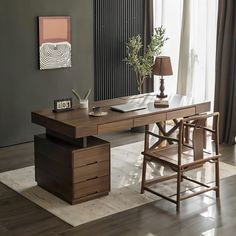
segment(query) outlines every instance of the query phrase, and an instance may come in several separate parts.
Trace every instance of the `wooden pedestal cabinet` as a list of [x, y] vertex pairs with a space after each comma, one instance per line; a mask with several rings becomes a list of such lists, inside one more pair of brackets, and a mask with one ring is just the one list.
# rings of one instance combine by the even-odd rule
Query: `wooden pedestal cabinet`
[[101, 139], [92, 136], [87, 138], [87, 147], [83, 149], [82, 140], [76, 140], [76, 145], [64, 141], [45, 134], [34, 136], [35, 152], [35, 178], [39, 186], [56, 195], [69, 203], [74, 204], [96, 198], [108, 194], [110, 190], [110, 143]]

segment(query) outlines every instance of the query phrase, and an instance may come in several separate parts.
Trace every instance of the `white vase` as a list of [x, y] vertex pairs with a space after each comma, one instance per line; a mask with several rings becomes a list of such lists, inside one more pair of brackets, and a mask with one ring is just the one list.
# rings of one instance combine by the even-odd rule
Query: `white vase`
[[83, 109], [88, 108], [88, 99], [86, 100], [81, 100], [79, 104], [79, 108]]

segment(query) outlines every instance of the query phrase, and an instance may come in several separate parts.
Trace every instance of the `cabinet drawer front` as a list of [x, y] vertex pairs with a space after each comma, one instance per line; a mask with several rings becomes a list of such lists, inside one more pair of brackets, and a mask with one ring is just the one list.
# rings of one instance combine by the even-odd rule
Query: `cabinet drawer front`
[[175, 111], [169, 112], [167, 114], [167, 120], [173, 119], [176, 118], [180, 118], [189, 116], [197, 114], [195, 112], [195, 107], [190, 107], [192, 108], [188, 108]]
[[134, 124], [135, 128], [136, 126], [140, 126], [149, 124], [153, 124], [160, 121], [165, 121], [166, 119], [166, 113], [161, 113], [163, 114], [158, 114], [145, 116], [137, 118], [134, 119]]
[[75, 168], [88, 165], [98, 163], [96, 162], [108, 161], [110, 158], [110, 145], [105, 145], [103, 146], [84, 150], [76, 152], [73, 153], [74, 164], [74, 168]]
[[74, 198], [80, 198], [91, 195], [101, 192], [108, 192], [110, 189], [110, 176], [106, 176], [104, 177], [97, 178], [95, 179], [86, 181], [79, 183], [74, 184]]
[[132, 128], [133, 126], [133, 121], [132, 119], [128, 119], [128, 120], [113, 122], [105, 124], [99, 125], [98, 126], [98, 134], [105, 133], [113, 131], [119, 131], [123, 129], [125, 129]]
[[74, 171], [74, 176], [73, 180], [75, 184], [76, 183], [84, 181], [88, 181], [88, 180], [100, 177], [109, 175], [110, 171], [110, 166], [109, 161], [102, 161], [104, 162], [99, 162], [92, 164], [80, 167], [81, 168], [75, 168]]

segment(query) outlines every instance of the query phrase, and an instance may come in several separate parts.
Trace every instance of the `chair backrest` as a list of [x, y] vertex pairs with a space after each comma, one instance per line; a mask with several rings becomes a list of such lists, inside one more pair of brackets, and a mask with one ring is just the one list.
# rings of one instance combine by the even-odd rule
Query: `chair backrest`
[[[198, 115], [187, 118], [182, 119], [180, 127], [180, 129], [188, 129], [189, 133], [191, 129], [192, 137], [192, 146], [189, 145], [185, 143], [185, 138], [183, 134], [182, 137], [182, 145], [184, 145], [192, 148], [193, 149], [194, 161], [201, 160], [203, 159], [204, 151], [206, 141], [206, 137], [207, 131], [211, 135], [214, 141], [215, 145], [215, 155], [219, 155], [219, 112], [214, 112], [216, 113]], [[208, 119], [209, 121], [211, 117], [212, 118], [214, 119], [211, 121], [212, 125], [209, 125]], [[181, 164], [181, 158], [179, 161], [180, 161]]]
[[[166, 140], [171, 144], [175, 142], [178, 144], [178, 165], [181, 165], [181, 158], [183, 151], [183, 146], [187, 146], [193, 150], [194, 161], [202, 160], [204, 155], [204, 151], [206, 140], [206, 133], [209, 131], [215, 143], [215, 155], [219, 155], [219, 113], [215, 111], [215, 113], [197, 115], [186, 118], [184, 118], [177, 122], [175, 124], [169, 131], [165, 131], [160, 134], [153, 133], [149, 131], [145, 131], [145, 144], [144, 149], [145, 151], [154, 149], [159, 148], [161, 143]], [[149, 134], [157, 138], [156, 142], [149, 147]], [[192, 144], [190, 145], [186, 140], [186, 134], [191, 134]], [[213, 118], [211, 127], [209, 126], [210, 122], [207, 121]], [[177, 137], [173, 137], [173, 134], [177, 132]]]

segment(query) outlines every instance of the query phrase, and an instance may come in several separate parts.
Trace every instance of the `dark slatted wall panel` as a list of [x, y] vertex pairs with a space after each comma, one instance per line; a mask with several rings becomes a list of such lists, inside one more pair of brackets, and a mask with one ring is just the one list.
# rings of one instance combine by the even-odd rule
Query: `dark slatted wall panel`
[[112, 98], [129, 95], [137, 94], [137, 86], [134, 72], [128, 67], [124, 61], [126, 54], [125, 42], [127, 42], [129, 37], [140, 34], [143, 37], [144, 0], [94, 0], [95, 18], [95, 93], [95, 99], [100, 100]]

